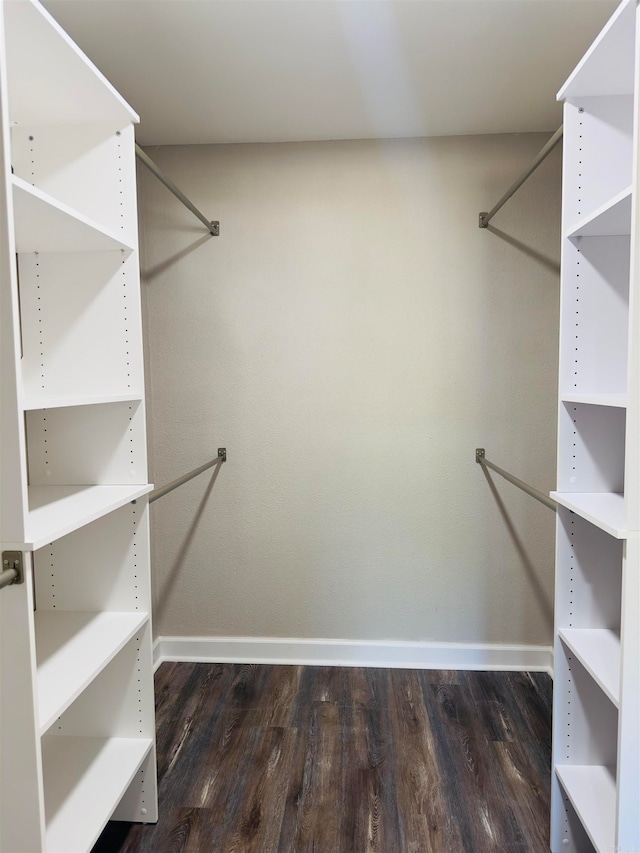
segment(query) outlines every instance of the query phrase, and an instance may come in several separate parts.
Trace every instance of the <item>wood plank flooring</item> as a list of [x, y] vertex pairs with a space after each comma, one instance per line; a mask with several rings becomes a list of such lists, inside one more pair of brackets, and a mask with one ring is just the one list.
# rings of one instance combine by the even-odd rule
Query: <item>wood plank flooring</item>
[[92, 853], [381, 853], [542, 853], [548, 849], [552, 680], [546, 674], [212, 664], [164, 663], [156, 674], [160, 817], [157, 826], [110, 823]]

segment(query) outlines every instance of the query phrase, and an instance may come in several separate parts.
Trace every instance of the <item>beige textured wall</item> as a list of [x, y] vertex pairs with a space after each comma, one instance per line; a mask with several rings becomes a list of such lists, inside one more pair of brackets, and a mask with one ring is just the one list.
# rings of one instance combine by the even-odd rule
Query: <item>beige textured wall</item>
[[478, 211], [493, 203], [545, 142], [541, 134], [387, 141], [151, 148], [149, 153], [206, 214], [221, 220], [221, 238], [204, 238], [198, 222], [147, 172], [140, 177], [152, 475], [157, 484], [168, 481], [227, 447], [230, 458], [211, 487], [208, 473], [156, 503], [152, 520], [156, 634], [412, 640], [547, 644], [552, 637], [553, 513], [501, 481], [496, 483], [502, 507], [473, 459], [475, 446], [486, 446], [487, 455], [544, 491], [554, 487], [559, 254], [560, 158], [557, 150], [493, 222], [499, 233], [478, 230]]

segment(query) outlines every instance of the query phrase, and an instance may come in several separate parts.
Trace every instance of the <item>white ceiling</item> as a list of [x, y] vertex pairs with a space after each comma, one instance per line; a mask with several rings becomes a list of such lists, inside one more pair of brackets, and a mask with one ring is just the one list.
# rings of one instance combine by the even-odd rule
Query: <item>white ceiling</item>
[[45, 0], [45, 5], [143, 118], [137, 137], [142, 144], [253, 142], [551, 131], [561, 123], [561, 111], [554, 94], [617, 5], [615, 0]]

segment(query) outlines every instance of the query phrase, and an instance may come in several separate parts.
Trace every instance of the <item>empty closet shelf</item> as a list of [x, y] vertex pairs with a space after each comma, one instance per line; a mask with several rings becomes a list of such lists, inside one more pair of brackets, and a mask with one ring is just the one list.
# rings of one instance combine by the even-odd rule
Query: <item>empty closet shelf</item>
[[27, 411], [46, 409], [99, 405], [122, 402], [140, 402], [144, 396], [140, 393], [104, 394], [70, 394], [55, 395], [29, 395], [25, 400], [23, 408]]
[[581, 765], [557, 765], [555, 769], [556, 774], [595, 848], [598, 853], [615, 850], [615, 829], [616, 781], [614, 771], [610, 768], [603, 766]]
[[595, 629], [570, 628], [559, 630], [559, 635], [564, 643], [578, 659], [617, 708], [619, 701], [620, 663], [620, 637], [614, 630], [606, 629]]
[[152, 740], [143, 738], [97, 738], [61, 736], [51, 735], [42, 740], [46, 823], [46, 850], [50, 853], [66, 853], [91, 849], [118, 803], [123, 792], [136, 775], [152, 746]]
[[631, 215], [632, 187], [627, 187], [578, 223], [576, 223], [565, 235], [570, 238], [585, 236], [602, 236], [629, 235], [631, 231]]
[[628, 395], [624, 393], [570, 393], [561, 393], [561, 398], [562, 402], [571, 403], [576, 403], [588, 405], [595, 405], [620, 408], [627, 408]]
[[131, 486], [113, 485], [39, 486], [29, 486], [29, 508], [24, 543], [8, 543], [6, 547], [13, 547], [18, 550], [36, 550], [136, 499], [153, 490], [153, 484], [140, 484]]
[[41, 734], [43, 734], [93, 680], [148, 620], [148, 613], [98, 612], [36, 611], [35, 620], [37, 667], [38, 707]]
[[624, 495], [615, 493], [581, 493], [559, 492], [553, 491], [550, 496], [559, 504], [574, 512], [586, 520], [618, 539], [624, 539], [628, 537], [629, 532], [627, 528]]
[[19, 253], [42, 252], [76, 252], [130, 250], [134, 248], [116, 234], [14, 175], [12, 177], [16, 248]]

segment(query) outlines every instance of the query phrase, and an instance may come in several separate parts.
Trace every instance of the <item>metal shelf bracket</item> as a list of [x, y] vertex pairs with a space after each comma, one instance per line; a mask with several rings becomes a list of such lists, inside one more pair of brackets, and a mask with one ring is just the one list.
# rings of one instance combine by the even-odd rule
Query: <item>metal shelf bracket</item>
[[2, 554], [2, 571], [0, 574], [0, 588], [11, 585], [24, 583], [24, 573], [23, 569], [24, 561], [24, 556], [22, 552], [18, 551], [4, 551]]

